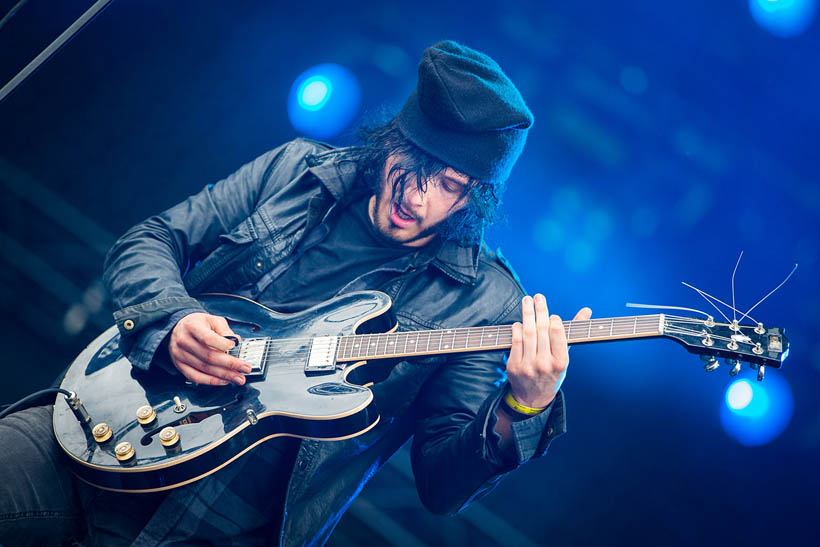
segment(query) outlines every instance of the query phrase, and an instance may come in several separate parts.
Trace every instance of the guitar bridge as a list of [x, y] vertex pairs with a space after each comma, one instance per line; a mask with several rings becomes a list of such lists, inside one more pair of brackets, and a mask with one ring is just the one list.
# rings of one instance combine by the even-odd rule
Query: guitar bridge
[[335, 370], [336, 355], [336, 351], [338, 343], [338, 337], [328, 336], [326, 337], [319, 337], [313, 338], [310, 349], [308, 359], [305, 366], [305, 372], [322, 372]]

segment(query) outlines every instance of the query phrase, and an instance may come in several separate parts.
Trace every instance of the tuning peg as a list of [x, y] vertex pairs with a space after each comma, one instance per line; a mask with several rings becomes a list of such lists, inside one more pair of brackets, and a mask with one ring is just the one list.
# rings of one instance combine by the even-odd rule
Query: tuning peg
[[740, 372], [741, 368], [741, 363], [736, 359], [726, 359], [726, 363], [730, 368], [729, 372], [732, 377], [736, 376]]
[[758, 369], [757, 380], [760, 382], [762, 382], [764, 378], [765, 372], [765, 367], [764, 365], [760, 365]]
[[707, 372], [711, 372], [715, 370], [720, 366], [717, 360], [714, 356], [708, 356], [702, 355], [701, 358], [702, 360], [706, 361], [704, 368]]

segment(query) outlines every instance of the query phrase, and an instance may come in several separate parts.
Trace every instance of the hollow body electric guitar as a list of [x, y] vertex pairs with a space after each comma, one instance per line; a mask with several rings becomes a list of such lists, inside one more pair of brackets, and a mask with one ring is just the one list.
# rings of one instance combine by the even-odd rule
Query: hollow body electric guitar
[[[205, 295], [199, 300], [209, 313], [225, 317], [242, 342], [228, 352], [252, 365], [244, 386], [199, 386], [161, 370], [143, 371], [135, 369], [119, 351], [119, 334], [115, 326], [105, 331], [76, 358], [60, 385], [73, 396], [57, 396], [52, 421], [57, 441], [69, 457], [78, 478], [104, 489], [131, 492], [151, 492], [183, 486], [218, 470], [265, 440], [280, 435], [336, 441], [365, 433], [378, 423], [378, 413], [368, 384], [374, 380], [368, 372], [379, 367], [363, 366], [366, 361], [462, 352], [501, 350], [511, 348], [511, 325], [420, 331], [394, 332], [390, 298], [382, 292], [364, 291], [343, 295], [296, 314], [281, 314], [247, 299], [230, 295]], [[706, 356], [708, 371], [717, 367], [716, 357], [728, 358], [732, 374], [738, 374], [741, 359], [758, 369], [759, 379], [766, 366], [780, 367], [789, 347], [782, 329], [658, 314], [563, 322], [570, 344], [641, 338], [666, 337], [681, 343], [688, 351]]]

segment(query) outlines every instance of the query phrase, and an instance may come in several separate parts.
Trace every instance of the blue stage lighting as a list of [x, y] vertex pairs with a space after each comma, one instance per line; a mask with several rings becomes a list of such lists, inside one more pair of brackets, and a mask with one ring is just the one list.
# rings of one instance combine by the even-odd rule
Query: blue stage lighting
[[817, 0], [749, 0], [749, 8], [752, 16], [758, 24], [776, 36], [789, 37], [801, 34], [813, 21], [817, 8]]
[[301, 74], [292, 85], [288, 100], [288, 114], [293, 127], [300, 133], [306, 136], [321, 139], [333, 137], [347, 127], [357, 114], [361, 97], [360, 86], [355, 76], [347, 68], [334, 64], [323, 64], [312, 67]]
[[725, 404], [721, 405], [721, 423], [728, 434], [740, 443], [747, 446], [756, 446], [768, 443], [781, 434], [789, 422], [793, 411], [793, 399], [790, 387], [778, 374], [768, 376], [763, 383], [742, 379], [735, 380], [726, 388]]
[[322, 75], [317, 75], [306, 79], [299, 87], [297, 94], [297, 99], [301, 108], [312, 111], [319, 110], [326, 104], [330, 97], [332, 92], [332, 82]]

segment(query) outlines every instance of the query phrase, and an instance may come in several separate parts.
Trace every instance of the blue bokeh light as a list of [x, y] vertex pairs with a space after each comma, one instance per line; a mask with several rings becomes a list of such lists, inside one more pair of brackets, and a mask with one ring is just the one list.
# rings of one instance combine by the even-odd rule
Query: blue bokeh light
[[297, 91], [297, 100], [301, 108], [312, 111], [319, 110], [327, 103], [332, 93], [332, 84], [327, 78], [322, 75], [317, 75], [306, 79], [299, 87]]
[[727, 403], [730, 408], [735, 411], [739, 411], [745, 409], [752, 402], [754, 393], [751, 385], [748, 380], [740, 380], [730, 385], [726, 395]]
[[752, 16], [759, 25], [773, 34], [780, 37], [791, 37], [801, 34], [813, 21], [817, 8], [817, 0], [749, 0], [749, 8]]
[[782, 433], [790, 421], [793, 410], [793, 397], [790, 387], [777, 373], [769, 375], [762, 383], [745, 379], [738, 379], [731, 383], [726, 390], [724, 404], [721, 405], [721, 422], [727, 434], [744, 446], [759, 446], [772, 441]]
[[288, 114], [292, 125], [300, 133], [306, 136], [321, 139], [326, 139], [336, 136], [352, 122], [358, 111], [361, 99], [360, 85], [356, 77], [345, 67], [335, 64], [320, 64], [309, 69], [298, 76], [291, 87], [288, 99]]

